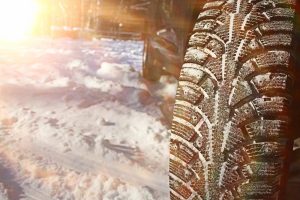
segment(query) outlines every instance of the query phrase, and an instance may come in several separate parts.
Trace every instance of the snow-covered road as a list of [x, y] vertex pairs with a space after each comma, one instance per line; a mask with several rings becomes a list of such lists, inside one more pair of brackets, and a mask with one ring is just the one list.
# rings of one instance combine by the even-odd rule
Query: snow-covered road
[[142, 61], [143, 43], [135, 41], [115, 41], [111, 40], [87, 41], [38, 39], [14, 43], [0, 44], [0, 199], [73, 200], [144, 200], [161, 200], [169, 198], [168, 189], [168, 143], [169, 135], [164, 118], [158, 106], [162, 101], [174, 97], [175, 93], [176, 82], [167, 78], [154, 85], [147, 84], [140, 76]]

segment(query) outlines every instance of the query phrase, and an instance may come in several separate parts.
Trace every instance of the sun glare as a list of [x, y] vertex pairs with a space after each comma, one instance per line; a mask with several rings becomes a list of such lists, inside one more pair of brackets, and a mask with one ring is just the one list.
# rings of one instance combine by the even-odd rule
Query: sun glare
[[38, 8], [38, 3], [34, 0], [0, 0], [0, 40], [19, 40], [29, 36], [33, 28], [37, 14]]

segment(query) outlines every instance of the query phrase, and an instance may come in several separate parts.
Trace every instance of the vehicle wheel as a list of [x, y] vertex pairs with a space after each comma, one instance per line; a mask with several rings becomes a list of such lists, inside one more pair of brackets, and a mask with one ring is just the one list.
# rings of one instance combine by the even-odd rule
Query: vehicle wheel
[[205, 4], [198, 18], [189, 41], [182, 70], [180, 75], [173, 115], [172, 130], [170, 145], [170, 194], [172, 200], [186, 199], [193, 200], [204, 199], [208, 200], [257, 199], [282, 199], [288, 162], [288, 156], [292, 147], [290, 124], [290, 116], [294, 75], [291, 59], [292, 43], [294, 24], [293, 26], [295, 0], [267, 0], [229, 1], [212, 1]]
[[149, 42], [145, 42], [144, 52], [143, 71], [143, 77], [148, 80], [151, 81], [156, 82], [154, 81], [159, 81], [162, 75], [162, 66], [158, 58], [158, 53], [156, 53], [157, 50], [150, 46]]

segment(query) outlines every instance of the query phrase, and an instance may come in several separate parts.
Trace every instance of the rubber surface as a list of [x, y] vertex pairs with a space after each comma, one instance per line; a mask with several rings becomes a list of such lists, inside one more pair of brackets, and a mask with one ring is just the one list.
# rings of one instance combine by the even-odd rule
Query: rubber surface
[[191, 200], [204, 199], [208, 200], [255, 199], [277, 199], [282, 196], [281, 189], [285, 183], [285, 172], [288, 156], [291, 150], [290, 111], [292, 100], [292, 93], [294, 78], [291, 55], [294, 25], [293, 24], [295, 0], [257, 0], [251, 1], [237, 0], [231, 1], [213, 1], [206, 3], [198, 18], [189, 42], [179, 82], [173, 116], [172, 131], [170, 145], [170, 194], [172, 200], [187, 199]]

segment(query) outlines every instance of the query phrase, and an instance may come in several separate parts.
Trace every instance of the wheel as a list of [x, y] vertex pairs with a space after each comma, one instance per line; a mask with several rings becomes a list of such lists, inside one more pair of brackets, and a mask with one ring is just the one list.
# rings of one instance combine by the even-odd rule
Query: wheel
[[162, 75], [162, 66], [158, 59], [158, 55], [157, 50], [152, 47], [149, 43], [149, 41], [145, 42], [144, 52], [143, 69], [143, 77], [148, 80], [154, 82], [159, 81]]
[[190, 38], [179, 80], [173, 116], [170, 144], [170, 194], [172, 200], [222, 200], [245, 199], [257, 200], [268, 199], [284, 199], [283, 195], [289, 156], [292, 147], [290, 117], [294, 76], [291, 56], [294, 25], [293, 26], [295, 0], [229, 0], [227, 1], [210, 1], [204, 5], [203, 10], [199, 15]]

